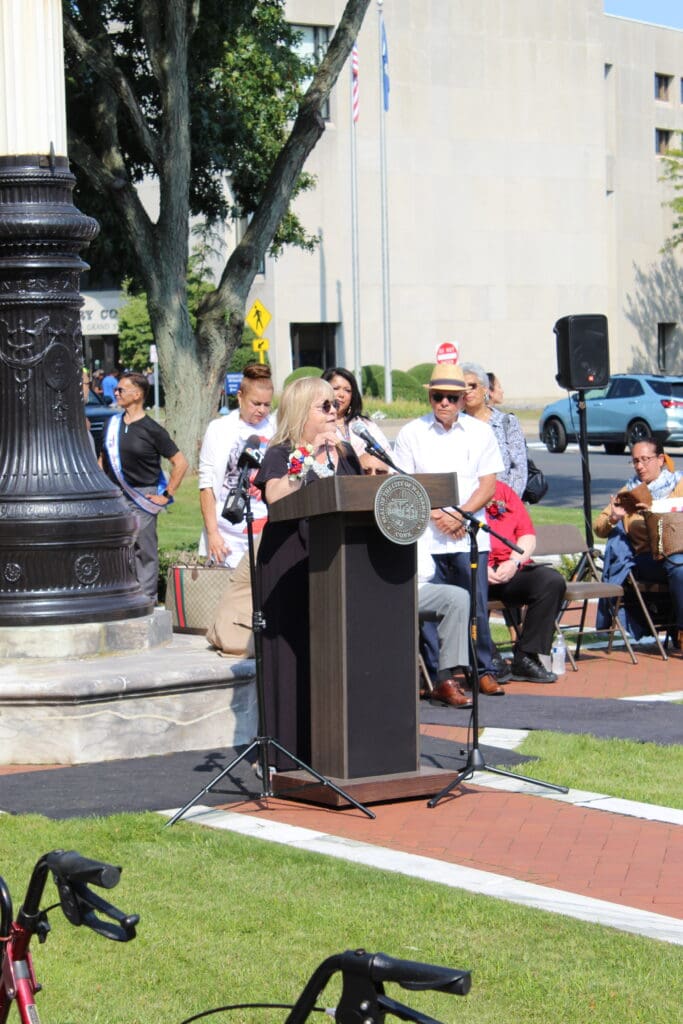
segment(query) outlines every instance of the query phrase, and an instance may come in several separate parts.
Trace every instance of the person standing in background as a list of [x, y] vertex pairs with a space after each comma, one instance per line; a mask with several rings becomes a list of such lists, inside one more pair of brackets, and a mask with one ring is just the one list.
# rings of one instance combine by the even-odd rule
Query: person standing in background
[[[199, 553], [222, 565], [236, 568], [248, 545], [246, 522], [230, 523], [221, 515], [231, 487], [235, 485], [239, 476], [238, 460], [247, 440], [256, 434], [263, 449], [274, 433], [275, 420], [271, 413], [273, 386], [270, 367], [265, 364], [250, 364], [244, 368], [242, 380], [237, 394], [238, 408], [210, 422], [205, 433], [199, 457], [199, 480], [200, 506], [204, 524], [199, 544]], [[255, 533], [261, 532], [267, 518], [267, 509], [259, 491], [252, 489], [250, 498]]]
[[462, 363], [461, 367], [467, 386], [464, 407], [465, 413], [489, 425], [493, 430], [500, 449], [504, 464], [504, 471], [498, 474], [497, 478], [508, 485], [521, 498], [526, 487], [528, 474], [526, 441], [519, 420], [512, 414], [502, 413], [493, 407], [490, 401], [489, 384], [489, 377], [480, 365], [475, 363]]
[[[120, 376], [115, 392], [122, 416], [112, 416], [109, 422], [100, 460], [104, 471], [110, 479], [119, 485], [138, 522], [138, 530], [134, 544], [136, 578], [149, 598], [156, 603], [158, 592], [158, 559], [157, 516], [161, 510], [171, 504], [188, 468], [188, 462], [166, 430], [153, 419], [145, 414], [144, 408], [148, 387], [144, 374], [127, 371]], [[168, 482], [161, 469], [161, 457], [168, 459], [172, 469]]]
[[[503, 470], [503, 462], [498, 444], [491, 428], [474, 417], [461, 415], [467, 386], [461, 367], [456, 364], [440, 364], [433, 368], [428, 387], [431, 412], [405, 425], [399, 432], [394, 449], [395, 463], [408, 473], [457, 473], [460, 507], [480, 521], [485, 522], [484, 508], [494, 495], [497, 474]], [[450, 584], [472, 591], [469, 536], [466, 523], [454, 509], [434, 509], [425, 536], [428, 550], [434, 560], [434, 576], [430, 582]], [[477, 641], [476, 652], [480, 692], [489, 695], [505, 694], [493, 671], [493, 646], [489, 628], [487, 603], [489, 538], [485, 531], [479, 530], [476, 537], [479, 555], [476, 592]], [[423, 630], [425, 661], [432, 677], [436, 678], [438, 657], [433, 623], [426, 622]]]

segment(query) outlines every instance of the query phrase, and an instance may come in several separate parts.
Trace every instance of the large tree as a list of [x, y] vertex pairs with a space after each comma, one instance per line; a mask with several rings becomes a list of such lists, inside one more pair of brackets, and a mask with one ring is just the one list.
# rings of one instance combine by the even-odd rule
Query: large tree
[[671, 251], [683, 244], [683, 150], [672, 149], [663, 159], [663, 173], [660, 180], [667, 182], [671, 185], [673, 196], [663, 204], [670, 207], [673, 212], [672, 234], [667, 240], [664, 247], [664, 251]]
[[[296, 65], [291, 30], [284, 21], [281, 0], [64, 0], [64, 32], [66, 56], [70, 159], [102, 199], [102, 210], [112, 212], [125, 235], [128, 270], [145, 290], [165, 388], [168, 424], [192, 464], [204, 428], [214, 409], [231, 353], [241, 340], [247, 295], [265, 254], [275, 242], [311, 243], [288, 209], [292, 198], [307, 182], [302, 177], [303, 164], [326, 128], [321, 110], [348, 57], [371, 0], [348, 0], [334, 35], [304, 95], [299, 98], [295, 86], [304, 69]], [[201, 301], [194, 328], [188, 311], [187, 286], [190, 214], [201, 214], [210, 220], [230, 212], [223, 185], [229, 173], [232, 202], [252, 217], [243, 238], [228, 257], [218, 283]], [[277, 123], [269, 123], [267, 97], [257, 89], [269, 90], [281, 113], [293, 104], [291, 129], [278, 139]], [[158, 182], [159, 210], [154, 220], [143, 206], [136, 186], [147, 176]]]

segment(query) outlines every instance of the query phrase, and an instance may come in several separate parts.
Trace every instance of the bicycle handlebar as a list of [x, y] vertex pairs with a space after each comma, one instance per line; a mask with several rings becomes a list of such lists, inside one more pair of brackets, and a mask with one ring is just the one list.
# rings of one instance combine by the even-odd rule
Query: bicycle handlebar
[[46, 855], [45, 859], [48, 867], [56, 878], [62, 878], [68, 881], [90, 883], [106, 889], [113, 889], [118, 884], [121, 874], [121, 868], [84, 857], [76, 851], [64, 851], [56, 850]]
[[408, 1020], [425, 1021], [429, 1020], [420, 1013], [384, 998], [383, 981], [397, 982], [403, 988], [413, 990], [432, 990], [465, 996], [471, 988], [471, 976], [469, 971], [398, 959], [380, 953], [372, 954], [358, 948], [328, 958], [317, 968], [302, 992], [286, 1020], [286, 1024], [302, 1024], [314, 1008], [316, 1001], [332, 975], [338, 971], [343, 973], [343, 992], [337, 1011], [337, 1020], [342, 1024], [347, 1020], [373, 1020], [373, 1007], [380, 1011], [388, 1009]]
[[[45, 916], [39, 909], [48, 872], [51, 871], [59, 893], [61, 908], [68, 921], [75, 926], [85, 925], [108, 939], [125, 942], [134, 939], [139, 916], [126, 914], [90, 890], [87, 883], [107, 889], [113, 888], [118, 884], [122, 868], [84, 857], [76, 851], [55, 850], [41, 857], [34, 868], [27, 891], [26, 898], [18, 916], [18, 922], [30, 932], [41, 934], [45, 929]], [[96, 911], [112, 919], [106, 922], [96, 915]]]

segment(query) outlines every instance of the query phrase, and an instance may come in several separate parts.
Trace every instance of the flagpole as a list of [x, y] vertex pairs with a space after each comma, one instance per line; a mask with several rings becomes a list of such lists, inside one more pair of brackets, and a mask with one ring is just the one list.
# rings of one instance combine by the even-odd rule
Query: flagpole
[[351, 93], [350, 97], [351, 137], [351, 229], [352, 251], [352, 294], [353, 318], [354, 372], [360, 392], [362, 392], [361, 333], [360, 316], [359, 239], [358, 212], [357, 147], [356, 131], [359, 112], [359, 70], [357, 45], [354, 44], [351, 61]]
[[388, 57], [383, 14], [383, 0], [377, 0], [378, 10], [379, 45], [380, 59], [379, 63], [380, 141], [381, 201], [381, 256], [382, 278], [382, 305], [383, 321], [385, 402], [393, 401], [391, 370], [391, 327], [389, 294], [390, 286], [388, 228], [387, 179], [386, 156], [385, 116], [388, 107], [389, 82], [388, 77]]

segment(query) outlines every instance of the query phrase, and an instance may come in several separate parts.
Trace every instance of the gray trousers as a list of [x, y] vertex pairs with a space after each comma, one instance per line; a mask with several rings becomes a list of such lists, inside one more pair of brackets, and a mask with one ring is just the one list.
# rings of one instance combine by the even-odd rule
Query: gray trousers
[[[137, 520], [138, 528], [134, 543], [135, 574], [142, 590], [156, 604], [158, 597], [158, 557], [157, 516], [146, 512], [130, 500], [126, 499]], [[157, 494], [156, 488], [140, 488], [143, 494]]]
[[418, 609], [420, 613], [426, 613], [436, 619], [439, 642], [439, 677], [446, 680], [451, 674], [451, 670], [456, 667], [468, 667], [470, 663], [469, 640], [470, 594], [463, 588], [449, 584], [424, 583], [418, 586]]

